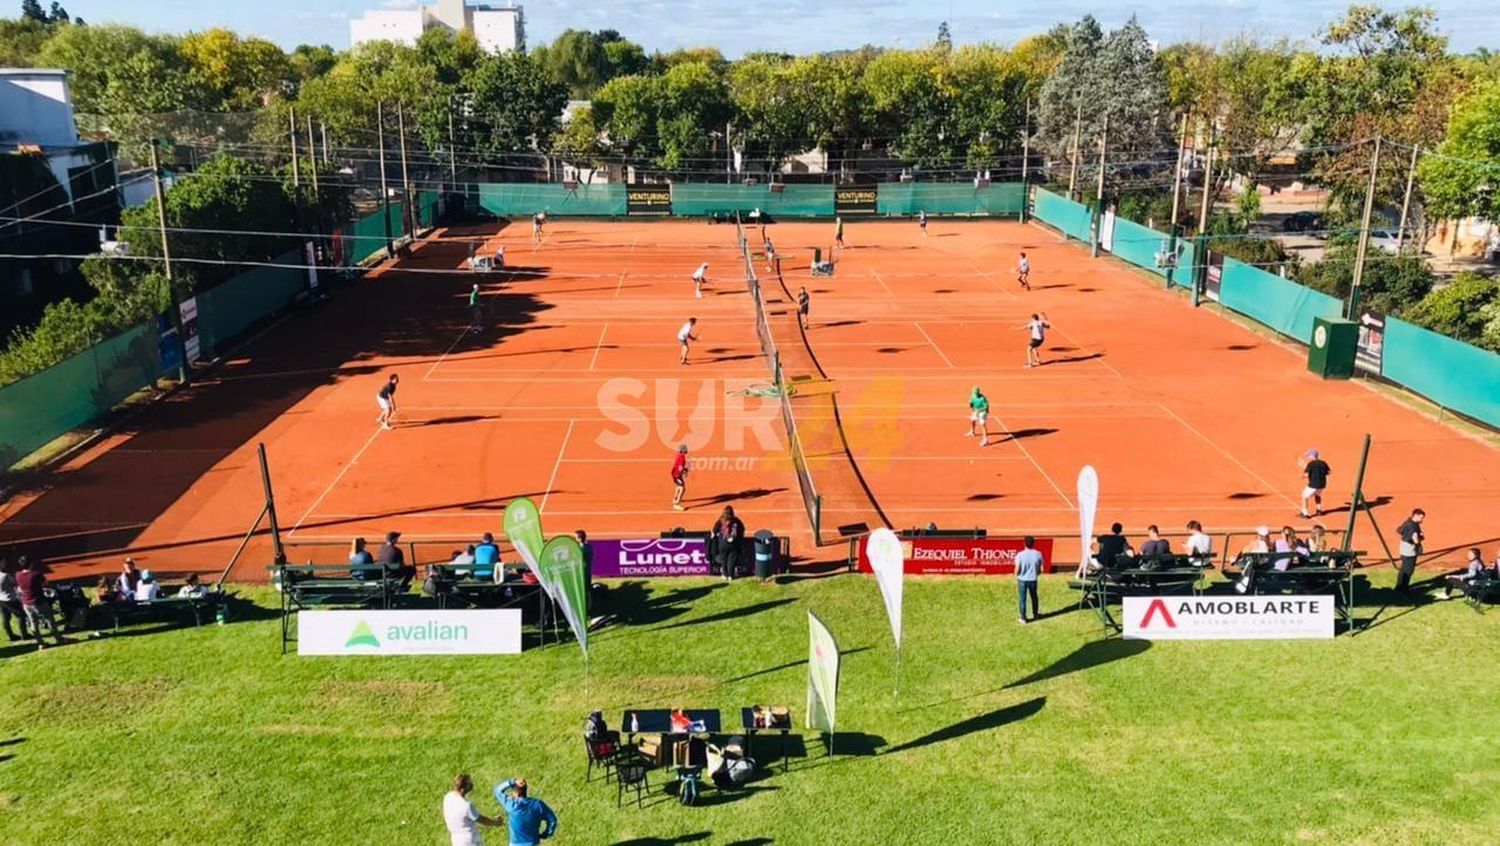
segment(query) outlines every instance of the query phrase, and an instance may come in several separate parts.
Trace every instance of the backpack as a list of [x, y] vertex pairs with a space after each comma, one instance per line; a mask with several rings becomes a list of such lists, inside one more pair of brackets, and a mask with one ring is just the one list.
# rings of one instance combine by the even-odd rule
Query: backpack
[[585, 738], [591, 741], [595, 741], [603, 739], [606, 735], [607, 731], [607, 726], [600, 711], [592, 711], [587, 717], [584, 730], [584, 734]]
[[733, 758], [727, 760], [725, 770], [728, 781], [736, 787], [744, 785], [750, 781], [757, 766], [752, 758]]
[[699, 799], [700, 771], [695, 768], [683, 770], [680, 778], [678, 794], [678, 800], [681, 804], [689, 806], [696, 805]]

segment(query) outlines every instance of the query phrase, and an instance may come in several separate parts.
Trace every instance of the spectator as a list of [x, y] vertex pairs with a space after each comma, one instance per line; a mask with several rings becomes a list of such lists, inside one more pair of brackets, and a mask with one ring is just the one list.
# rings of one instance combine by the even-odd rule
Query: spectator
[[1328, 536], [1325, 527], [1320, 524], [1315, 524], [1311, 530], [1306, 546], [1308, 553], [1322, 553], [1330, 551], [1330, 545]]
[[1328, 477], [1331, 471], [1328, 464], [1320, 458], [1318, 450], [1314, 449], [1308, 451], [1301, 462], [1303, 474], [1305, 478], [1305, 486], [1302, 492], [1300, 516], [1305, 519], [1322, 515], [1322, 495], [1327, 486]]
[[[1016, 555], [1015, 561], [1018, 595], [1018, 622], [1024, 625], [1039, 617], [1038, 580], [1045, 562], [1043, 554], [1035, 548], [1035, 538], [1028, 535], [1023, 538], [1024, 549]], [[1028, 596], [1031, 604], [1031, 618], [1027, 617], [1027, 606]]]
[[[29, 639], [30, 635], [18, 588], [16, 576], [17, 567], [14, 563], [0, 558], [0, 616], [8, 640], [12, 642]], [[13, 617], [17, 622], [21, 631], [18, 636], [12, 625]]]
[[387, 533], [386, 540], [379, 549], [377, 553], [375, 563], [381, 566], [387, 578], [399, 578], [401, 591], [407, 590], [415, 573], [415, 569], [407, 564], [399, 544], [400, 532], [393, 531]]
[[178, 598], [202, 598], [208, 595], [210, 589], [200, 583], [200, 579], [197, 573], [190, 573], [187, 577], [185, 584], [180, 588], [177, 594]]
[[17, 588], [26, 622], [36, 640], [39, 651], [45, 648], [42, 631], [46, 628], [58, 646], [64, 643], [54, 623], [52, 604], [45, 594], [46, 582], [45, 574], [46, 566], [39, 561], [33, 562], [23, 555], [18, 559], [21, 571], [16, 577]]
[[1425, 536], [1422, 525], [1425, 520], [1425, 512], [1419, 508], [1412, 511], [1410, 517], [1399, 526], [1397, 531], [1400, 538], [1400, 567], [1395, 587], [1397, 591], [1404, 592], [1409, 590], [1411, 577], [1415, 569], [1418, 557], [1422, 554]]
[[1186, 550], [1195, 562], [1208, 566], [1212, 566], [1212, 540], [1204, 531], [1200, 522], [1196, 520], [1191, 520], [1185, 525], [1190, 533], [1186, 543]]
[[501, 565], [500, 550], [493, 537], [492, 533], [487, 532], [483, 535], [480, 543], [472, 547], [476, 568], [474, 574], [476, 578], [493, 579], [497, 567]]
[[1273, 565], [1275, 570], [1284, 571], [1294, 564], [1299, 555], [1305, 555], [1307, 551], [1306, 547], [1297, 536], [1295, 530], [1290, 526], [1284, 526], [1279, 537], [1274, 543], [1274, 552], [1294, 554], [1276, 559]]
[[1096, 551], [1095, 558], [1100, 566], [1106, 569], [1124, 565], [1122, 559], [1135, 554], [1128, 540], [1122, 533], [1122, 524], [1116, 522], [1111, 525], [1110, 534], [1099, 536], [1096, 541]]
[[1241, 551], [1240, 555], [1259, 554], [1266, 553], [1272, 551], [1270, 540], [1270, 529], [1266, 526], [1262, 525], [1257, 528], [1256, 533], [1256, 538], [1247, 544]]
[[1469, 548], [1467, 555], [1465, 570], [1459, 574], [1448, 576], [1445, 580], [1443, 599], [1451, 598], [1452, 591], [1456, 586], [1462, 592], [1466, 591], [1468, 586], [1477, 581], [1491, 578], [1491, 571], [1486, 568], [1480, 550], [1476, 548]]
[[554, 812], [541, 800], [528, 798], [528, 786], [526, 780], [518, 778], [506, 781], [496, 786], [494, 794], [507, 813], [511, 846], [538, 846], [542, 840], [555, 836], [558, 828], [558, 821]]
[[472, 778], [466, 773], [462, 773], [454, 778], [454, 789], [444, 796], [442, 811], [444, 820], [450, 835], [451, 846], [483, 846], [483, 839], [477, 827], [481, 826], [492, 827], [501, 824], [501, 820], [481, 815], [467, 797], [473, 790]]
[[744, 523], [735, 515], [732, 507], [726, 506], [712, 528], [712, 535], [714, 542], [714, 557], [726, 581], [731, 581], [739, 567], [745, 531]]
[[462, 550], [456, 551], [451, 559], [450, 564], [463, 566], [475, 564], [477, 547], [473, 544], [469, 544]]
[[582, 550], [583, 556], [585, 576], [585, 583], [592, 586], [592, 562], [593, 552], [591, 543], [588, 540], [586, 532], [580, 529], [575, 531], [575, 537]]
[[98, 605], [108, 605], [121, 601], [122, 597], [114, 584], [107, 575], [101, 575], [95, 589], [94, 598], [94, 603]]
[[141, 573], [134, 597], [137, 602], [151, 602], [159, 597], [160, 587], [151, 571], [147, 570]]
[[122, 598], [134, 598], [141, 574], [132, 558], [126, 558], [123, 563], [123, 569], [116, 583], [116, 591]]
[[1169, 541], [1161, 537], [1157, 525], [1148, 525], [1148, 540], [1143, 543], [1140, 552], [1141, 557], [1145, 558], [1170, 555], [1171, 551]]
[[373, 556], [367, 549], [367, 541], [361, 537], [356, 537], [352, 542], [349, 558], [351, 579], [367, 579], [371, 577], [369, 566], [374, 564]]

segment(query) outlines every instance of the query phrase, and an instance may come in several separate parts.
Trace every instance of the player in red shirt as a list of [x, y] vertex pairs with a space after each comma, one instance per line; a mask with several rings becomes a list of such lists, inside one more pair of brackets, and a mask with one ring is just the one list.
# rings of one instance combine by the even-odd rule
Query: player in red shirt
[[679, 446], [671, 471], [671, 477], [674, 485], [673, 506], [674, 510], [680, 511], [685, 510], [682, 501], [685, 491], [686, 476], [689, 471], [688, 460], [688, 449], [685, 444]]

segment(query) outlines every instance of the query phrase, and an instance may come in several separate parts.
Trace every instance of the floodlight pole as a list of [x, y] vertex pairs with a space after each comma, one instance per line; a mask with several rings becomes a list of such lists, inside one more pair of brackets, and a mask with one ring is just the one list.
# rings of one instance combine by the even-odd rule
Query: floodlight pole
[[[1181, 136], [1174, 175], [1174, 181], [1171, 216], [1168, 229], [1169, 233], [1169, 254], [1175, 259], [1177, 253], [1179, 204], [1181, 192], [1181, 181], [1183, 165], [1187, 144], [1187, 135], [1189, 123], [1189, 115], [1185, 112], [1183, 116]], [[1174, 267], [1167, 267], [1165, 275], [1166, 285], [1170, 291], [1173, 281], [1172, 277], [1175, 266], [1174, 260]]]
[[1360, 289], [1367, 255], [1369, 236], [1380, 157], [1382, 138], [1376, 135], [1370, 170], [1370, 174], [1364, 206], [1350, 293], [1345, 318], [1355, 319], [1359, 313]]
[[172, 270], [166, 222], [165, 201], [157, 146], [160, 139], [152, 139], [150, 145], [150, 154], [163, 263], [163, 274], [166, 280], [169, 294], [169, 317], [177, 333], [180, 356], [179, 382], [184, 385], [189, 384], [191, 376], [187, 355], [185, 327], [183, 323], [177, 288]]
[[405, 235], [410, 239], [414, 239], [416, 230], [416, 216], [412, 208], [411, 195], [411, 186], [409, 181], [407, 149], [404, 125], [404, 106], [399, 100], [397, 106], [399, 139], [400, 143], [402, 183], [403, 213], [403, 227]]
[[377, 135], [379, 151], [380, 182], [382, 218], [384, 226], [386, 256], [388, 260], [393, 254], [391, 225], [389, 215], [389, 194], [387, 181], [386, 152], [386, 145], [384, 139], [383, 104], [377, 100]]
[[319, 192], [318, 176], [317, 171], [317, 147], [315, 143], [313, 128], [313, 122], [309, 114], [306, 119], [308, 150], [310, 161], [310, 174], [313, 191], [316, 199]]
[[1204, 172], [1204, 184], [1197, 230], [1199, 236], [1205, 235], [1208, 216], [1211, 209], [1211, 200], [1213, 180], [1213, 170], [1215, 154], [1213, 126], [1210, 121], [1208, 128], [1207, 146], [1208, 146]]
[[329, 156], [326, 122], [319, 121], [319, 125], [322, 145], [322, 160], [325, 164], [330, 161]]
[[295, 118], [295, 107], [289, 107], [289, 132], [291, 155], [292, 172], [294, 184], [294, 188], [300, 187], [300, 175], [297, 148], [297, 124]]
[[457, 192], [456, 159], [453, 113], [453, 99], [451, 95], [448, 100], [448, 112], [447, 116], [449, 148], [451, 191]]
[[1075, 119], [1075, 129], [1073, 141], [1068, 191], [1068, 197], [1070, 201], [1075, 199], [1076, 180], [1078, 171], [1078, 161], [1081, 142], [1081, 103], [1077, 107], [1077, 113]]
[[1020, 219], [1023, 224], [1028, 221], [1029, 185], [1029, 125], [1031, 102], [1029, 97], [1026, 102], [1026, 109], [1023, 122], [1022, 139], [1023, 145], [1021, 169], [1022, 199], [1020, 214]]
[[[1420, 145], [1414, 145], [1408, 171], [1399, 223], [1397, 231], [1397, 254], [1403, 252], [1406, 236], [1406, 226], [1414, 184], [1415, 172], [1420, 152]], [[1418, 244], [1417, 251], [1420, 255], [1422, 245]]]
[[1091, 248], [1091, 256], [1097, 258], [1100, 252], [1102, 237], [1102, 228], [1104, 220], [1104, 212], [1103, 208], [1107, 143], [1109, 125], [1107, 113], [1104, 119], [1100, 143], [1098, 173], [1094, 214], [1095, 221], [1093, 242]]

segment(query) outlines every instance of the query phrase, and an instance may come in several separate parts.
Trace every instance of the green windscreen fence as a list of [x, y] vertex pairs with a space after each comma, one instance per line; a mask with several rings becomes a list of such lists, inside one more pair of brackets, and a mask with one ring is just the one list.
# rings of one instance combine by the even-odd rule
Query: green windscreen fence
[[294, 250], [272, 259], [273, 264], [300, 265], [296, 267], [258, 267], [239, 275], [197, 296], [199, 337], [204, 359], [212, 357], [226, 342], [256, 322], [288, 306], [307, 285], [306, 270], [300, 267], [305, 261], [302, 251]]
[[417, 224], [421, 229], [429, 228], [435, 225], [437, 220], [440, 197], [439, 191], [423, 191], [418, 194], [416, 207], [418, 215]]
[[1500, 355], [1464, 343], [1393, 318], [1387, 318], [1383, 338], [1382, 375], [1444, 407], [1491, 426], [1500, 427]]
[[1020, 183], [993, 183], [983, 188], [977, 187], [972, 183], [884, 183], [880, 185], [877, 200], [877, 213], [884, 215], [912, 215], [924, 210], [930, 215], [968, 215], [1019, 216], [1024, 202], [1024, 186]]
[[578, 185], [573, 191], [560, 184], [480, 184], [478, 202], [482, 209], [496, 215], [507, 216], [529, 216], [539, 212], [561, 216], [623, 216], [626, 212], [626, 186], [619, 184], [591, 185]]
[[1230, 258], [1225, 258], [1221, 277], [1220, 302], [1226, 307], [1252, 318], [1281, 333], [1305, 343], [1310, 341], [1315, 317], [1339, 317], [1342, 313], [1342, 304], [1340, 300]]
[[[383, 211], [377, 210], [345, 227], [343, 235], [345, 263], [352, 266], [361, 263], [377, 252], [383, 251], [386, 246], [387, 230]], [[389, 232], [392, 240], [400, 238], [402, 234], [402, 207], [400, 203], [391, 203], [387, 210], [390, 224]]]
[[1195, 258], [1193, 244], [1190, 240], [1178, 240], [1175, 246], [1177, 261], [1175, 270], [1157, 266], [1157, 254], [1168, 252], [1173, 246], [1169, 235], [1116, 216], [1110, 252], [1117, 257], [1165, 278], [1170, 273], [1174, 284], [1184, 287], [1190, 287], [1192, 270]]
[[704, 216], [718, 212], [748, 212], [759, 209], [775, 217], [830, 216], [834, 215], [834, 191], [831, 185], [782, 185], [780, 191], [774, 193], [768, 185], [720, 185], [696, 183], [676, 183], [671, 186], [673, 214], [677, 216]]
[[1035, 191], [1034, 215], [1037, 219], [1062, 231], [1065, 235], [1080, 240], [1089, 241], [1091, 237], [1091, 212], [1087, 206], [1070, 200], [1045, 189], [1039, 188]]
[[56, 438], [100, 416], [160, 375], [158, 340], [154, 320], [128, 330], [33, 376], [0, 388], [0, 472]]

